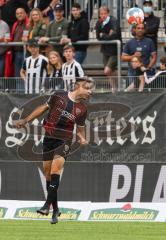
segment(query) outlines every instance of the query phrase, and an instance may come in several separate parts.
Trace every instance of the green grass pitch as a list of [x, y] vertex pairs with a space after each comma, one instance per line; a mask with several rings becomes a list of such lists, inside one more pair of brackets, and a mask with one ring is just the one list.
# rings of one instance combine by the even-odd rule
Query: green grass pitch
[[55, 225], [50, 225], [49, 221], [45, 221], [15, 220], [0, 220], [0, 239], [3, 240], [57, 240], [55, 239], [64, 240], [166, 240], [166, 223], [162, 223], [128, 222], [66, 222], [60, 222]]

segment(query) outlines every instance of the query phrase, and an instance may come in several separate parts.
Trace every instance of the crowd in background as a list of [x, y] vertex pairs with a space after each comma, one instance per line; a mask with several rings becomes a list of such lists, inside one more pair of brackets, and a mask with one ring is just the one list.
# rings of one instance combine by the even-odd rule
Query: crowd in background
[[[73, 1], [72, 7], [66, 11], [71, 15], [70, 21], [64, 17], [65, 5], [56, 0], [28, 0], [30, 1], [22, 0], [0, 0], [0, 42], [22, 42], [27, 44], [24, 46], [17, 45], [10, 47], [0, 46], [0, 78], [7, 77], [5, 78], [14, 77], [13, 83], [12, 87], [17, 89], [19, 92], [32, 93], [37, 93], [52, 89], [63, 89], [68, 90], [72, 89], [76, 78], [85, 75], [81, 65], [85, 59], [87, 54], [87, 45], [72, 45], [78, 41], [85, 41], [89, 40], [89, 28], [90, 24], [87, 17], [87, 13], [81, 10], [80, 4]], [[130, 91], [139, 83], [139, 91], [143, 91], [145, 84], [149, 82], [145, 80], [145, 74], [147, 79], [156, 73], [155, 65], [157, 60], [157, 50], [158, 42], [157, 37], [160, 23], [160, 19], [153, 14], [153, 1], [148, 0], [142, 1], [144, 16], [144, 22], [133, 26], [132, 31], [133, 38], [128, 41], [123, 47], [121, 60], [129, 63], [128, 75], [130, 78], [126, 91]], [[101, 5], [99, 9], [99, 18], [96, 24], [96, 37], [99, 41], [118, 40], [122, 42], [121, 31], [118, 20], [113, 16], [110, 15], [110, 11], [107, 6]], [[117, 45], [105, 44], [101, 46], [101, 51], [103, 55], [104, 73], [108, 78], [111, 78], [111, 87], [113, 91], [117, 88]], [[165, 74], [166, 66], [166, 60], [162, 56], [161, 64], [165, 66], [160, 68]], [[138, 62], [137, 65], [133, 62]]]

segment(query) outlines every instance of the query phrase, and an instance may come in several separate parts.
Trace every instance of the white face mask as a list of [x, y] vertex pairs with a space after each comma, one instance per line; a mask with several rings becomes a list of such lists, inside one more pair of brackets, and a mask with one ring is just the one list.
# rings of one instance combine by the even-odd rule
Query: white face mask
[[143, 9], [144, 13], [152, 13], [153, 11], [152, 7], [146, 6], [144, 6]]
[[105, 20], [104, 22], [103, 20], [102, 26], [106, 25], [110, 20], [110, 17], [108, 15], [106, 19]]

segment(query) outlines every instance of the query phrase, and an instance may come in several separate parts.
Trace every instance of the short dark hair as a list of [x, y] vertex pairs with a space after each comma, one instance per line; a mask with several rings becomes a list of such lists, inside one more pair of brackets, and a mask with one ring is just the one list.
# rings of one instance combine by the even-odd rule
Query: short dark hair
[[63, 47], [63, 51], [65, 51], [69, 49], [71, 49], [74, 53], [75, 51], [75, 49], [73, 45], [72, 44], [68, 44]]
[[72, 8], [74, 8], [81, 9], [81, 8], [80, 4], [75, 2], [75, 3], [72, 4]]
[[94, 79], [92, 77], [84, 76], [82, 77], [76, 77], [76, 83], [83, 82], [85, 82], [94, 83]]
[[153, 5], [153, 2], [150, 0], [145, 0], [143, 3], [143, 5], [147, 4], [147, 3], [151, 5]]
[[31, 39], [27, 42], [28, 46], [33, 47], [39, 48], [39, 46], [38, 41], [34, 39]]

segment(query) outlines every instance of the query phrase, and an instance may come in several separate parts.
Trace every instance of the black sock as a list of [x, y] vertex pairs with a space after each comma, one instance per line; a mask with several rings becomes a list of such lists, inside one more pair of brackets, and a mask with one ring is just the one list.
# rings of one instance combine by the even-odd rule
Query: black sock
[[46, 185], [47, 193], [50, 185], [50, 181], [46, 181]]
[[51, 176], [51, 180], [48, 190], [48, 194], [47, 199], [45, 204], [48, 206], [50, 206], [52, 203], [53, 209], [57, 210], [56, 209], [58, 208], [57, 199], [57, 192], [59, 185], [59, 183], [60, 175], [56, 174], [52, 174]]

